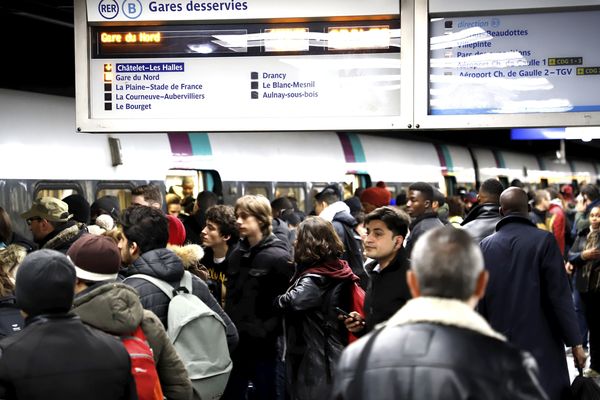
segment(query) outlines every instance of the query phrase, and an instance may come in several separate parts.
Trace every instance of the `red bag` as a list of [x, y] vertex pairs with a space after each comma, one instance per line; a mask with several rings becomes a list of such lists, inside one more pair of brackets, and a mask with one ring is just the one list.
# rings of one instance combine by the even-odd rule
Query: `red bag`
[[[357, 311], [364, 319], [364, 307], [365, 291], [354, 281], [352, 288], [351, 311]], [[354, 342], [358, 338], [351, 332], [349, 332], [348, 342], [350, 343]]]
[[155, 364], [152, 351], [140, 326], [130, 335], [125, 335], [121, 336], [121, 340], [129, 354], [131, 359], [131, 373], [135, 380], [138, 398], [140, 400], [162, 400], [164, 398]]

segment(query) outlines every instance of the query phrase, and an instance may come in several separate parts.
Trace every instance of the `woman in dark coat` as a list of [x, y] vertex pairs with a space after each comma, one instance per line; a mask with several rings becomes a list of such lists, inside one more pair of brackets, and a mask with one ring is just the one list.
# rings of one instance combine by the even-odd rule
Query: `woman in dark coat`
[[590, 361], [590, 370], [586, 371], [586, 375], [597, 378], [600, 377], [600, 317], [596, 314], [600, 308], [600, 207], [595, 207], [590, 210], [589, 217], [590, 228], [581, 231], [578, 235], [569, 253], [569, 262], [576, 268], [576, 288], [581, 293], [581, 297], [585, 307], [585, 316], [589, 331]]
[[291, 400], [304, 399], [319, 399], [328, 398], [332, 382], [332, 375], [341, 352], [348, 343], [348, 333], [342, 322], [337, 319], [336, 306], [345, 310], [350, 310], [353, 283], [358, 281], [347, 263], [339, 258], [343, 251], [343, 245], [330, 222], [318, 217], [309, 217], [299, 225], [294, 249], [295, 253], [296, 271], [292, 284], [285, 294], [278, 297], [276, 306], [285, 311], [286, 361], [288, 387]]

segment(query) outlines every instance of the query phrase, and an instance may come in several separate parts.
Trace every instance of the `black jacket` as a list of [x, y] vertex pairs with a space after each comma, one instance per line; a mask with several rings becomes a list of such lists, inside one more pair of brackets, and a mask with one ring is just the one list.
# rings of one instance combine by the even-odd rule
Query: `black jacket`
[[308, 274], [299, 278], [285, 294], [279, 297], [276, 304], [285, 311], [286, 361], [287, 377], [291, 398], [297, 400], [304, 399], [309, 400], [326, 398], [331, 388], [334, 370], [342, 350], [348, 343], [348, 333], [342, 321], [338, 320], [334, 306], [348, 311], [351, 301], [351, 288], [352, 280], [342, 280], [315, 274]]
[[475, 206], [469, 213], [461, 224], [461, 225], [470, 235], [478, 243], [486, 237], [494, 233], [495, 231], [496, 224], [500, 221], [501, 217], [499, 210], [499, 204], [489, 203], [485, 203]]
[[398, 253], [396, 257], [391, 264], [378, 273], [372, 271], [378, 263], [374, 262], [367, 264], [367, 272], [369, 270], [370, 282], [365, 295], [364, 309], [365, 313], [365, 329], [358, 333], [360, 335], [370, 332], [376, 325], [387, 320], [403, 306], [412, 297], [406, 281], [406, 273], [409, 268], [409, 261], [406, 255], [406, 251], [403, 247]]
[[[162, 280], [175, 287], [179, 285], [185, 270], [180, 258], [170, 250], [165, 248], [160, 248], [143, 253], [130, 267], [122, 271], [126, 278], [136, 274], [145, 274]], [[128, 278], [122, 281], [138, 291], [143, 307], [155, 313], [167, 329], [168, 307], [170, 300], [161, 290], [153, 284], [141, 278]], [[237, 345], [238, 337], [236, 327], [212, 295], [204, 282], [192, 274], [193, 282], [193, 293], [222, 318], [226, 325], [227, 340], [230, 351]]]
[[342, 355], [335, 378], [334, 399], [354, 399], [453, 400], [482, 399], [506, 400], [521, 399], [547, 399], [538, 379], [536, 364], [532, 357], [509, 344], [504, 337], [492, 329], [489, 324], [466, 303], [455, 299], [432, 297], [418, 297], [411, 300], [388, 320], [384, 328], [375, 331], [347, 347]]
[[546, 399], [545, 395], [536, 382], [531, 359], [526, 357], [518, 350], [507, 343], [468, 329], [431, 323], [417, 323], [390, 327], [382, 331], [375, 340], [364, 369], [360, 371], [357, 365], [366, 342], [374, 332], [349, 346], [344, 352], [338, 366], [332, 399], [423, 400], [451, 400], [484, 399], [509, 400], [522, 399]]
[[66, 254], [71, 245], [84, 234], [89, 233], [85, 224], [69, 221], [56, 227], [57, 228], [37, 243], [41, 249], [51, 249], [56, 250], [64, 254]]
[[283, 294], [289, 285], [289, 280], [293, 273], [293, 268], [287, 246], [272, 233], [252, 248], [246, 239], [242, 240], [234, 250], [229, 259], [227, 275], [227, 291], [225, 309], [237, 327], [240, 338], [239, 351], [246, 356], [254, 358], [273, 358], [276, 353], [276, 337], [282, 334], [281, 323], [281, 315], [275, 308], [274, 303], [277, 296]]
[[443, 225], [438, 216], [437, 213], [431, 212], [427, 212], [415, 218], [411, 223], [409, 228], [410, 232], [405, 242], [406, 256], [410, 258], [412, 250], [415, 244], [419, 237], [427, 231], [438, 227]]
[[0, 359], [0, 398], [5, 399], [52, 400], [77, 399], [96, 400], [137, 399], [135, 384], [131, 375], [130, 357], [119, 339], [83, 324], [79, 318], [72, 314], [61, 314], [57, 315], [42, 315], [29, 318], [25, 329], [18, 333], [0, 341], [0, 348], [2, 352]]
[[348, 212], [342, 211], [335, 214], [332, 221], [333, 227], [344, 245], [344, 252], [341, 258], [348, 262], [354, 274], [360, 278], [360, 286], [364, 288], [368, 287], [369, 277], [364, 267], [363, 248], [362, 240], [358, 234], [354, 229], [357, 224], [357, 220]]

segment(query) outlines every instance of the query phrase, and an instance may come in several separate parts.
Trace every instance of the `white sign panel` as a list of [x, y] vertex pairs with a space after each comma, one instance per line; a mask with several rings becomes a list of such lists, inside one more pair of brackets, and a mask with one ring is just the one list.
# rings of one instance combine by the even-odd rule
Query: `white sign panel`
[[[399, 74], [399, 58], [394, 55], [355, 55], [351, 57], [341, 55], [304, 57], [304, 56], [236, 58], [233, 64], [231, 58], [198, 59], [182, 58], [152, 61], [135, 59], [105, 60], [91, 60], [91, 93], [95, 94], [91, 99], [92, 118], [129, 118], [134, 119], [157, 118], [225, 118], [288, 117], [326, 117], [395, 116], [399, 108], [398, 82], [391, 82], [389, 74]], [[112, 83], [105, 82], [105, 69], [112, 70]]]
[[88, 21], [93, 22], [169, 21], [177, 21], [194, 20], [198, 21], [215, 20], [283, 18], [298, 18], [332, 16], [399, 15], [400, 2], [385, 0], [330, 0], [219, 0], [87, 0]]
[[[270, 2], [253, 0], [223, 3], [201, 3], [212, 8], [227, 7], [206, 17], [200, 9], [190, 13], [187, 6], [198, 2], [124, 0], [114, 4], [105, 0], [89, 0], [86, 5], [90, 21], [86, 22], [89, 47], [87, 54], [88, 121], [77, 125], [85, 131], [119, 131], [270, 130], [376, 129], [396, 129], [400, 123], [400, 27], [398, 2], [378, 0], [368, 4], [352, 0], [325, 2]], [[248, 10], [258, 13], [251, 16], [284, 18], [298, 13], [295, 17], [319, 14], [320, 19], [278, 19], [242, 21], [250, 15]], [[353, 13], [353, 17], [332, 16], [335, 7]], [[201, 23], [193, 19], [210, 19], [216, 16], [230, 20]], [[135, 19], [126, 13], [138, 10]], [[110, 9], [115, 13], [107, 23]], [[161, 21], [181, 21], [166, 24]]]
[[576, 112], [600, 111], [600, 11], [569, 12], [469, 17], [433, 18], [430, 24], [430, 71], [429, 114], [436, 115]]

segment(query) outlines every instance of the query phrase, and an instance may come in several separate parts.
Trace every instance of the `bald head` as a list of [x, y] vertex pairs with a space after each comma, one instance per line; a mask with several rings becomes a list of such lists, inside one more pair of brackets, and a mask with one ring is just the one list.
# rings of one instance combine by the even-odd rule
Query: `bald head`
[[528, 197], [526, 193], [523, 189], [516, 187], [510, 187], [503, 191], [500, 197], [500, 201], [501, 211], [502, 215], [517, 214], [527, 217], [529, 211], [528, 204]]

